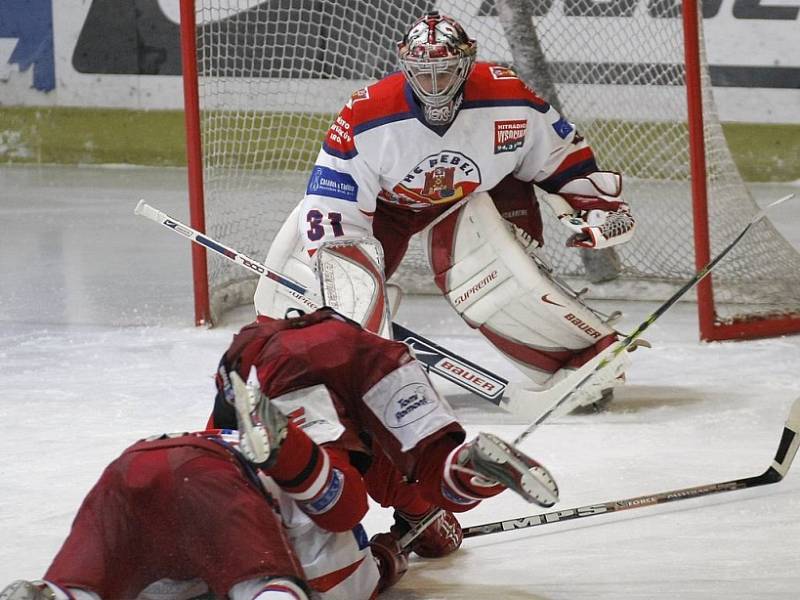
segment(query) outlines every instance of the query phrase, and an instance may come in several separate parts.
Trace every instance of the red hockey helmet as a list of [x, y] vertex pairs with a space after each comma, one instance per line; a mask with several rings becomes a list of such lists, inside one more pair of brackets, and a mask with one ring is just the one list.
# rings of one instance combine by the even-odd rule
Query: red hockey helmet
[[467, 34], [458, 22], [433, 10], [414, 22], [399, 44], [399, 53], [400, 65], [409, 83], [415, 94], [425, 107], [433, 109], [454, 108], [451, 104], [472, 70], [476, 59], [477, 44]]

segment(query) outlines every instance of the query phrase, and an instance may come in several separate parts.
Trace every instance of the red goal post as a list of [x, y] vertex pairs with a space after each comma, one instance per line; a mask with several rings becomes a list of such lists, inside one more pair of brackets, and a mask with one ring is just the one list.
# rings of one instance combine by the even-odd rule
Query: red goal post
[[[513, 65], [522, 78], [566, 115], [592, 143], [602, 167], [623, 172], [626, 196], [640, 225], [635, 239], [619, 249], [620, 275], [613, 281], [591, 285], [591, 298], [664, 300], [733, 237], [758, 209], [732, 161], [715, 109], [697, 0], [684, 0], [683, 5], [660, 1], [531, 0], [436, 1], [436, 8], [457, 18], [478, 42], [480, 59]], [[328, 124], [352, 91], [395, 69], [394, 47], [402, 32], [430, 3], [413, 0], [349, 0], [333, 3], [322, 0], [180, 0], [191, 225], [254, 257], [263, 257], [284, 218], [304, 193], [306, 178]], [[762, 222], [696, 291], [700, 337], [705, 340], [738, 339], [800, 332], [800, 254], [767, 222]], [[255, 285], [249, 275], [193, 247], [196, 323], [212, 324], [231, 306], [250, 302]], [[588, 275], [578, 252], [562, 248], [566, 233], [545, 214], [546, 255], [563, 277], [581, 283]], [[423, 292], [432, 289], [421, 244], [413, 244], [396, 279], [408, 290]]]

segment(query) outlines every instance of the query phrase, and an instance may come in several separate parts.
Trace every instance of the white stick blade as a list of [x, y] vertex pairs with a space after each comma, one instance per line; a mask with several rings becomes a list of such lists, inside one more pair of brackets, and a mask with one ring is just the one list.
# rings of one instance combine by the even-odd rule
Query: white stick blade
[[800, 445], [800, 398], [797, 398], [793, 403], [786, 421], [780, 443], [774, 460], [772, 466], [783, 478], [788, 471]]
[[791, 193], [769, 204], [765, 209], [766, 210], [767, 210], [792, 198], [796, 195], [793, 193]]

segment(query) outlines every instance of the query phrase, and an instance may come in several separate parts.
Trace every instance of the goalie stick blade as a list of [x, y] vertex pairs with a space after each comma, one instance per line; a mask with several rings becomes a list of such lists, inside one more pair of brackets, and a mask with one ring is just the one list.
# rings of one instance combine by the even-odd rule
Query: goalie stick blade
[[791, 465], [800, 445], [800, 397], [793, 404], [786, 422], [784, 428], [779, 446], [772, 464], [763, 476], [767, 477], [772, 472], [774, 472], [775, 481], [779, 481], [785, 477]]
[[723, 482], [672, 490], [654, 494], [605, 502], [500, 521], [463, 528], [464, 539], [506, 531], [511, 531], [598, 515], [707, 496], [719, 493], [767, 485], [780, 482], [787, 474], [800, 445], [800, 397], [793, 403], [783, 429], [777, 451], [771, 464], [761, 475], [740, 478]]
[[459, 357], [431, 341], [411, 331], [394, 321], [392, 327], [394, 340], [405, 342], [412, 350], [416, 359], [425, 365], [428, 370], [474, 393], [496, 405], [501, 406], [501, 400], [509, 382], [505, 379], [471, 362]]

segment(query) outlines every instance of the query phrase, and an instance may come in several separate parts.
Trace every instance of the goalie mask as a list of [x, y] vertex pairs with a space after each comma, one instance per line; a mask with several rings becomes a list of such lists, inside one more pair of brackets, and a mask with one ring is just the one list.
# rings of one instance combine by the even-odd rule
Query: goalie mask
[[470, 39], [460, 24], [453, 19], [433, 11], [414, 22], [399, 44], [399, 59], [401, 68], [414, 93], [422, 105], [426, 120], [433, 125], [446, 125], [453, 120], [461, 101], [461, 90], [475, 63], [477, 46], [475, 40]]

